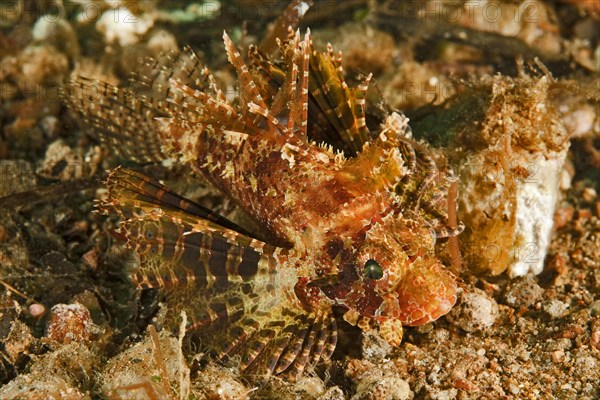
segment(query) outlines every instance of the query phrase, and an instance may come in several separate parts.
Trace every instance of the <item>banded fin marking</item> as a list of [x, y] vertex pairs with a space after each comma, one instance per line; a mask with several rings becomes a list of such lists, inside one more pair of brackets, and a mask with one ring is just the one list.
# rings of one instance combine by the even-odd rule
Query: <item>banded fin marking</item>
[[232, 122], [238, 120], [239, 116], [232, 105], [228, 101], [212, 97], [206, 93], [197, 89], [194, 89], [177, 79], [171, 78], [169, 81], [172, 91], [168, 101], [177, 104], [187, 111], [184, 119], [194, 122], [201, 122], [205, 124], [213, 124], [216, 126], [231, 126]]
[[150, 102], [137, 96], [128, 90], [83, 77], [78, 77], [77, 79], [69, 82], [61, 89], [61, 96], [66, 105], [81, 117], [86, 124], [92, 127], [94, 131], [98, 133], [99, 139], [107, 144], [109, 148], [115, 149], [119, 155], [126, 159], [140, 163], [151, 163], [160, 162], [168, 157], [162, 150], [160, 138], [157, 134], [157, 127], [154, 120], [156, 116], [162, 115], [164, 109], [158, 109]]
[[239, 90], [239, 98], [242, 115], [246, 115], [249, 110], [248, 105], [251, 101], [264, 109], [268, 109], [268, 108], [257, 88], [256, 84], [249, 72], [248, 68], [244, 62], [240, 54], [235, 47], [229, 36], [224, 31], [223, 38], [230, 63], [234, 66], [238, 74]]
[[312, 1], [300, 0], [292, 0], [274, 23], [271, 29], [262, 41], [260, 46], [263, 51], [268, 54], [274, 53], [278, 48], [277, 43], [286, 39], [286, 34], [290, 28], [295, 30], [298, 25], [300, 20], [308, 10], [312, 3]]
[[[174, 195], [168, 188], [136, 172], [118, 168], [109, 175], [109, 198], [99, 205], [103, 212], [119, 215], [122, 219], [119, 238], [124, 239], [139, 257], [139, 266], [133, 277], [141, 288], [166, 288], [167, 325], [173, 328], [178, 326], [177, 317], [182, 309], [191, 318], [187, 330], [202, 337], [202, 343], [222, 359], [241, 357], [240, 369], [246, 374], [269, 375], [288, 371], [293, 374], [312, 368], [317, 361], [328, 359], [335, 344], [336, 329], [329, 301], [324, 298], [313, 311], [306, 311], [294, 293], [294, 284], [298, 278], [296, 268], [280, 263], [286, 256], [286, 250], [275, 247], [217, 224], [220, 220], [193, 203]], [[213, 221], [191, 214], [190, 210], [208, 215]]]
[[140, 163], [155, 163], [167, 159], [170, 153], [162, 147], [160, 124], [156, 123], [155, 119], [167, 117], [185, 119], [189, 118], [194, 119], [192, 115], [178, 104], [168, 101], [172, 91], [169, 81], [174, 79], [200, 91], [210, 93], [221, 102], [226, 101], [223, 93], [217, 86], [214, 78], [202, 64], [191, 48], [187, 47], [182, 52], [170, 52], [157, 58], [147, 58], [140, 65], [137, 72], [133, 74], [128, 87], [117, 87], [103, 82], [80, 76], [66, 83], [61, 89], [61, 96], [66, 105], [73, 111], [78, 114], [87, 125], [91, 126], [101, 141], [105, 142], [121, 156], [129, 161]]
[[[179, 210], [201, 218], [206, 219], [234, 231], [239, 232], [247, 236], [253, 236], [243, 228], [211, 210], [179, 195], [164, 185], [138, 172], [122, 167], [118, 167], [112, 171], [107, 180], [107, 185], [114, 198], [120, 199], [139, 200], [140, 204], [145, 203], [156, 205], [164, 209], [168, 209]], [[126, 214], [126, 210], [121, 210], [122, 217], [129, 218], [132, 214]], [[110, 205], [111, 210], [115, 207]]]
[[317, 139], [326, 140], [332, 143], [339, 143], [343, 150], [354, 156], [361, 151], [364, 145], [370, 138], [366, 126], [363, 102], [370, 78], [364, 81], [358, 88], [351, 90], [345, 82], [343, 69], [341, 63], [341, 55], [336, 56], [330, 43], [326, 53], [320, 53], [313, 49], [310, 59], [310, 73], [309, 90], [312, 97], [328, 122], [332, 127], [336, 137], [332, 137], [332, 133], [327, 133], [325, 137], [319, 137], [321, 130], [316, 131]]

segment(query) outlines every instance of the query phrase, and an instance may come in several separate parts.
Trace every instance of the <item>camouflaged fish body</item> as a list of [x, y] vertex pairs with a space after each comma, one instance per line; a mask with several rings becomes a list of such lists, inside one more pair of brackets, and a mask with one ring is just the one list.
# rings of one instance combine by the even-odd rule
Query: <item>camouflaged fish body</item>
[[[208, 71], [200, 66], [192, 52], [172, 57], [169, 68], [152, 68], [139, 82], [146, 95], [101, 85], [94, 105], [81, 101], [86, 82], [71, 85], [68, 103], [132, 158], [144, 161], [159, 160], [167, 155], [189, 165], [195, 173], [222, 190], [259, 223], [268, 239], [266, 244], [225, 219], [181, 197], [139, 173], [118, 167], [108, 178], [109, 197], [101, 206], [104, 211], [121, 216], [120, 237], [138, 254], [140, 262], [133, 279], [141, 288], [164, 288], [174, 327], [181, 309], [190, 317], [189, 330], [197, 333], [203, 343], [222, 358], [239, 356], [241, 370], [255, 374], [299, 373], [332, 355], [337, 335], [332, 309], [335, 304], [347, 308], [344, 319], [365, 329], [377, 329], [392, 346], [401, 343], [403, 325], [421, 325], [446, 314], [456, 301], [456, 281], [434, 254], [435, 239], [459, 232], [446, 227], [448, 173], [439, 173], [426, 147], [411, 140], [405, 117], [392, 113], [381, 125], [380, 131], [373, 135], [365, 125], [365, 98], [369, 77], [355, 89], [346, 86], [340, 59], [330, 48], [324, 54], [314, 50], [308, 34], [302, 40], [297, 32], [280, 46], [282, 62], [273, 64], [255, 48], [251, 48], [249, 68], [225, 33], [224, 38], [229, 60], [238, 73], [239, 96], [230, 103]], [[126, 131], [129, 123], [137, 123], [155, 133]], [[332, 140], [338, 150], [329, 145], [316, 145], [315, 138]], [[132, 146], [132, 138], [140, 139], [140, 146]]]

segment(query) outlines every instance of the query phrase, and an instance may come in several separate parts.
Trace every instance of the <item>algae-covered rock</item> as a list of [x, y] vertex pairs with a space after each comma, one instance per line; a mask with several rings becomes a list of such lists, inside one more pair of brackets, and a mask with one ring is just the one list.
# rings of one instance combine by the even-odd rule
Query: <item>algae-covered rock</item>
[[65, 399], [82, 400], [91, 398], [90, 392], [93, 367], [99, 363], [99, 355], [86, 346], [80, 343], [73, 342], [30, 362], [31, 367], [28, 373], [21, 374], [0, 389], [0, 399]]
[[174, 394], [180, 391], [185, 392], [189, 390], [189, 370], [181, 357], [181, 345], [178, 340], [165, 331], [158, 334], [151, 334], [143, 341], [122, 352], [108, 361], [101, 374], [102, 391], [106, 396], [121, 399], [145, 399], [153, 393], [160, 398], [179, 397]]
[[559, 181], [569, 145], [569, 136], [549, 97], [553, 82], [550, 76], [534, 77], [523, 75], [517, 78], [498, 76], [491, 78], [455, 97], [450, 103], [412, 124], [416, 135], [425, 136], [432, 141], [449, 146], [449, 158], [460, 178], [459, 217], [467, 226], [460, 238], [462, 252], [468, 268], [497, 275], [507, 270], [512, 277], [530, 273], [540, 274], [551, 237], [554, 212], [559, 194]]

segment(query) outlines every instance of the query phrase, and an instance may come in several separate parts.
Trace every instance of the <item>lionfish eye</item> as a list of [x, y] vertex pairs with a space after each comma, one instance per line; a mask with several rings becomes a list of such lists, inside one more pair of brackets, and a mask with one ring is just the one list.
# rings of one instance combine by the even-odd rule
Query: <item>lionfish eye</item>
[[378, 280], [382, 278], [383, 276], [383, 270], [381, 266], [380, 266], [378, 262], [372, 259], [370, 259], [366, 261], [364, 268], [365, 274], [368, 279], [374, 280]]

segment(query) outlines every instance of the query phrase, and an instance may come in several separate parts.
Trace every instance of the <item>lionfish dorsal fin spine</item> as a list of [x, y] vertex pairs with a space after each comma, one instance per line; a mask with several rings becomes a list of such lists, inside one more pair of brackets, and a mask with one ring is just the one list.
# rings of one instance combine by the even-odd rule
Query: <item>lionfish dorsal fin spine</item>
[[294, 103], [301, 107], [299, 121], [300, 125], [299, 129], [300, 133], [303, 137], [307, 136], [308, 103], [309, 87], [309, 80], [310, 70], [309, 70], [311, 42], [310, 37], [310, 31], [308, 28], [303, 41], [301, 44], [301, 54], [302, 58], [300, 84], [299, 101]]
[[239, 84], [240, 85], [239, 90], [240, 106], [242, 110], [242, 114], [246, 114], [248, 111], [248, 103], [253, 102], [263, 109], [268, 109], [267, 105], [258, 90], [255, 82], [250, 74], [247, 66], [228, 35], [225, 31], [223, 34], [223, 38], [230, 63], [234, 66], [238, 74]]

